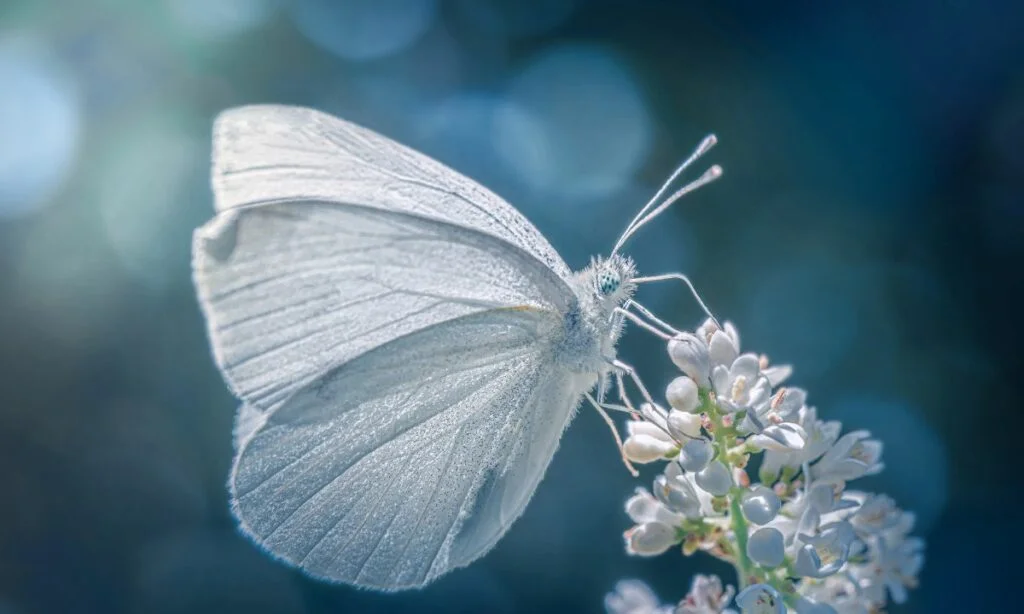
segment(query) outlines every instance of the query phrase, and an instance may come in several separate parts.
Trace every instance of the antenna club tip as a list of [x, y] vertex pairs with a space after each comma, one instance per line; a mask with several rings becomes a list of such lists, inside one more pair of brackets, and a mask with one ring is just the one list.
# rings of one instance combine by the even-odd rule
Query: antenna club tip
[[713, 134], [708, 134], [700, 143], [692, 155], [682, 166], [683, 169], [696, 159], [703, 155], [717, 144], [717, 137]]
[[709, 179], [716, 179], [722, 176], [723, 170], [721, 166], [717, 164], [715, 164], [708, 169], [705, 174]]

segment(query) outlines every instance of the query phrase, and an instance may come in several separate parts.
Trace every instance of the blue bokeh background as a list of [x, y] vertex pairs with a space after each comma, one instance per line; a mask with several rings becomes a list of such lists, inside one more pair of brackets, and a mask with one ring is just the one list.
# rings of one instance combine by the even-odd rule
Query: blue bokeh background
[[[622, 577], [645, 578], [665, 600], [681, 598], [694, 571], [732, 572], [704, 557], [628, 558], [622, 549], [623, 502], [637, 483], [624, 472], [603, 424], [591, 411], [578, 416], [526, 514], [488, 557], [418, 593], [383, 595], [320, 584], [273, 562], [234, 532], [223, 487], [230, 460], [233, 401], [213, 366], [189, 277], [190, 232], [211, 215], [208, 175], [210, 121], [222, 108], [256, 101], [304, 104], [346, 117], [420, 149], [488, 185], [523, 210], [576, 269], [609, 248], [627, 220], [707, 131], [722, 141], [711, 156], [727, 174], [641, 232], [628, 248], [645, 274], [681, 269], [691, 275], [716, 313], [738, 323], [747, 347], [792, 364], [822, 416], [872, 431], [885, 441], [886, 472], [859, 485], [887, 492], [916, 513], [929, 552], [920, 587], [897, 613], [1003, 611], [1020, 575], [1019, 461], [1024, 241], [1024, 7], [1015, 1], [810, 2], [546, 0], [6, 0], [0, 7], [0, 589], [0, 613], [600, 612], [602, 596]], [[654, 387], [666, 384], [672, 372], [659, 343], [633, 331], [619, 348]], [[680, 289], [643, 289], [643, 301], [682, 326], [699, 324], [699, 311]]]

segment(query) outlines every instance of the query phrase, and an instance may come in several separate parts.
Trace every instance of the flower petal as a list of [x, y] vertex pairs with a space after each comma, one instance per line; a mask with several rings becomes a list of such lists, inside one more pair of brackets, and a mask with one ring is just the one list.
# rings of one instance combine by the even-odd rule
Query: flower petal
[[673, 409], [669, 414], [667, 420], [667, 426], [670, 434], [678, 441], [684, 441], [701, 437], [702, 418], [698, 414], [688, 413]]
[[711, 366], [707, 346], [704, 341], [690, 333], [680, 333], [668, 342], [667, 347], [670, 358], [679, 369], [698, 383], [702, 385], [708, 381]]
[[741, 607], [743, 614], [785, 614], [786, 610], [782, 597], [777, 590], [766, 584], [754, 584], [746, 588], [738, 594], [735, 600], [737, 605]]
[[656, 520], [658, 509], [662, 505], [652, 495], [642, 488], [637, 488], [635, 494], [627, 500], [625, 507], [625, 511], [632, 521], [639, 524]]
[[744, 516], [751, 522], [758, 525], [764, 525], [772, 521], [778, 513], [781, 507], [781, 501], [774, 491], [760, 483], [753, 486], [743, 495], [741, 505]]
[[747, 439], [747, 443], [760, 449], [782, 452], [802, 450], [806, 444], [806, 434], [801, 426], [793, 423], [782, 423], [777, 425], [770, 425], [764, 428], [762, 432]]
[[793, 369], [791, 365], [774, 365], [763, 370], [764, 375], [768, 378], [771, 385], [774, 386], [778, 386], [792, 375]]
[[739, 354], [739, 347], [731, 337], [726, 332], [719, 330], [712, 334], [708, 347], [711, 364], [716, 365], [731, 365]]
[[713, 455], [713, 447], [709, 441], [702, 439], [690, 439], [685, 442], [680, 452], [678, 461], [684, 470], [696, 473], [700, 471], [706, 467], [710, 461]]
[[695, 480], [697, 485], [702, 489], [711, 494], [717, 496], [723, 496], [727, 494], [732, 484], [732, 481], [729, 469], [725, 465], [719, 461], [715, 461], [696, 474]]
[[740, 356], [734, 360], [730, 368], [730, 375], [732, 379], [740, 377], [745, 377], [748, 382], [755, 382], [760, 374], [759, 358], [755, 354], [749, 353]]
[[763, 527], [750, 534], [747, 545], [747, 554], [754, 562], [767, 567], [777, 567], [783, 563], [785, 556], [784, 538], [781, 532], [774, 528], [768, 527]]

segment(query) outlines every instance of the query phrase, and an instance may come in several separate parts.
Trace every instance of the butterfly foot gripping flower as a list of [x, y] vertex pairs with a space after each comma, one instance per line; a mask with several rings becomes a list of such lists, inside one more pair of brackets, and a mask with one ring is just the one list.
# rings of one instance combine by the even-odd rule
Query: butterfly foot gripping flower
[[[847, 482], [882, 471], [882, 444], [864, 430], [842, 434], [839, 422], [821, 420], [802, 389], [781, 386], [793, 371], [789, 366], [771, 366], [765, 356], [741, 352], [739, 333], [731, 323], [720, 326], [710, 318], [693, 332], [676, 333], [668, 342], [668, 355], [681, 372], [664, 391], [669, 412], [653, 405], [627, 423], [626, 455], [638, 463], [664, 463], [649, 492], [641, 487], [625, 506], [634, 526], [626, 532], [626, 550], [631, 554], [654, 557], [679, 546], [685, 556], [701, 551], [734, 565], [741, 590], [736, 595], [715, 576], [696, 576], [688, 594], [674, 606], [662, 605], [647, 586], [636, 580], [621, 584], [605, 601], [610, 614], [721, 614], [738, 611], [744, 614], [857, 614], [881, 611], [889, 601], [902, 603], [916, 583], [923, 560], [923, 540], [910, 536], [914, 515], [899, 509], [891, 497], [846, 489]], [[747, 471], [748, 462], [756, 466], [757, 482]]]

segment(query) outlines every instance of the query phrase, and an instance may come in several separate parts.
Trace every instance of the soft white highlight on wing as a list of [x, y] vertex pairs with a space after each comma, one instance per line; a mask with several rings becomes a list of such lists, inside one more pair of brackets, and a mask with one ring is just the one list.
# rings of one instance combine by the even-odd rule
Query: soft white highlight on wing
[[264, 425], [247, 439], [236, 457], [231, 482], [233, 508], [245, 531], [274, 554], [318, 577], [386, 591], [421, 586], [452, 569], [469, 563], [488, 551], [521, 513], [539, 483], [579, 397], [576, 378], [552, 364], [547, 341], [562, 322], [547, 311], [498, 309], [435, 325], [379, 347], [339, 367], [314, 385], [302, 388], [267, 417]]
[[411, 214], [348, 204], [305, 201], [252, 206], [224, 212], [196, 232], [193, 251], [194, 276], [216, 360], [234, 392], [245, 402], [268, 412], [295, 391], [364, 352], [419, 329], [460, 316], [495, 308], [524, 306], [564, 314], [573, 295], [571, 289], [547, 267], [522, 249], [490, 235]]
[[360, 126], [311, 109], [276, 105], [255, 105], [226, 110], [216, 120], [214, 129], [213, 184], [218, 212], [272, 200], [327, 200], [409, 213], [473, 229], [498, 237], [528, 252], [565, 280], [571, 272], [544, 237], [515, 209], [492, 192], [437, 161]]

